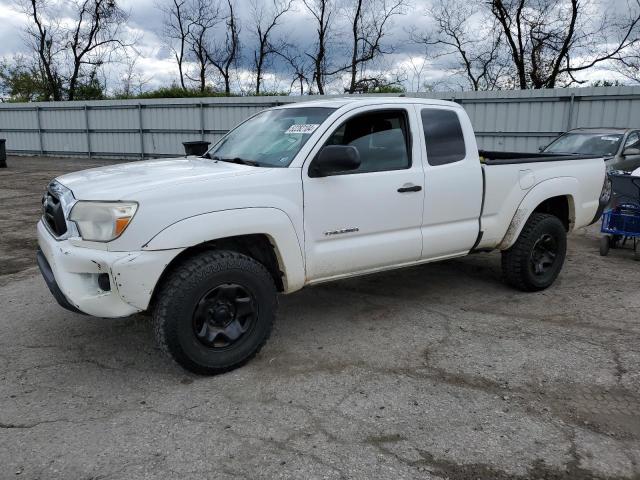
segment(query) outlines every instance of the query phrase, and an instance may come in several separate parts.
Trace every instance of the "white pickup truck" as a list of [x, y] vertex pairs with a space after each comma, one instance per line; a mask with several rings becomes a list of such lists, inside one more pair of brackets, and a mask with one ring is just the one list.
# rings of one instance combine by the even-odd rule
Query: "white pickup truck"
[[610, 196], [603, 159], [565, 155], [478, 152], [471, 123], [464, 110], [455, 103], [427, 99], [366, 97], [296, 103], [262, 111], [229, 132], [203, 156], [129, 163], [87, 170], [61, 176], [50, 183], [43, 199], [43, 216], [37, 227], [39, 240], [38, 263], [51, 292], [64, 308], [100, 317], [120, 317], [146, 311], [152, 312], [158, 344], [187, 370], [209, 375], [238, 367], [257, 353], [269, 336], [276, 311], [278, 292], [290, 293], [316, 283], [499, 249], [506, 283], [525, 291], [543, 290], [554, 282], [562, 267], [566, 251], [566, 232], [597, 221]]

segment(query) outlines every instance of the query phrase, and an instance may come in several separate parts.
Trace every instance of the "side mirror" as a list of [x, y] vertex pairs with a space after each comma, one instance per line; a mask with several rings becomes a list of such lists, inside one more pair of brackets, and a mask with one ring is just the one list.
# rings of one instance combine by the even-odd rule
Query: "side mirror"
[[538, 151], [541, 152], [546, 148], [546, 145], [541, 145], [538, 147]]
[[639, 148], [627, 147], [629, 148], [625, 148], [622, 153], [623, 156], [631, 156], [640, 155], [640, 150]]
[[361, 163], [359, 152], [354, 146], [329, 145], [322, 148], [317, 156], [310, 165], [309, 172], [309, 177], [322, 177], [341, 173], [357, 169]]

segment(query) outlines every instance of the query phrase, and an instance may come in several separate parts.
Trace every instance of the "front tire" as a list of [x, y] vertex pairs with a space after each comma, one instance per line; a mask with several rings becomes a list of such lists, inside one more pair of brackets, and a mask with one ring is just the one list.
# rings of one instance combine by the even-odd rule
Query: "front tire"
[[515, 244], [510, 248], [502, 252], [502, 267], [504, 278], [508, 284], [523, 291], [539, 291], [547, 288], [555, 281], [562, 267], [566, 254], [566, 232], [561, 220], [551, 214], [533, 213], [526, 223]]
[[160, 287], [153, 313], [154, 329], [156, 340], [160, 348], [184, 368], [198, 374], [209, 375], [218, 374], [240, 367], [257, 354], [267, 340], [271, 332], [277, 306], [277, 293], [273, 279], [264, 266], [252, 258], [232, 251], [206, 251], [185, 260], [167, 276]]

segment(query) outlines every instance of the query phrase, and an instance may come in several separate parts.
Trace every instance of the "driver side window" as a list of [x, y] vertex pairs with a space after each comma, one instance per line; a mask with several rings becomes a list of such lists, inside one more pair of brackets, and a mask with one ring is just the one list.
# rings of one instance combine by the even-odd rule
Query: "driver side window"
[[348, 172], [350, 174], [365, 173], [381, 171], [407, 169], [411, 166], [408, 129], [406, 112], [402, 110], [386, 110], [366, 113], [354, 116], [338, 127], [324, 145], [336, 145], [353, 146], [359, 151], [361, 163], [359, 168]]

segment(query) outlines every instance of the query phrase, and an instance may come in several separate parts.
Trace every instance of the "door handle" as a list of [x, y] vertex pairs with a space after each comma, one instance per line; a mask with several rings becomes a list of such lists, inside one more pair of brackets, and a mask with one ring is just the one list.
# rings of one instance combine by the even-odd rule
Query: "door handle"
[[422, 187], [418, 185], [409, 185], [398, 188], [397, 190], [399, 193], [412, 192], [418, 192], [422, 190]]

